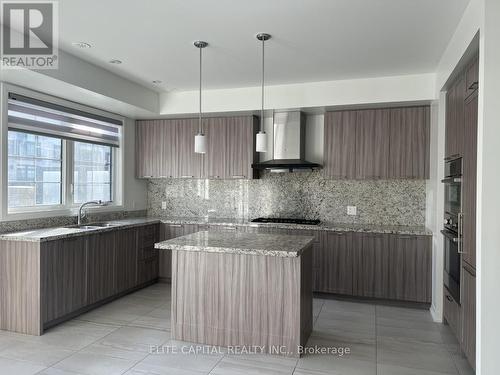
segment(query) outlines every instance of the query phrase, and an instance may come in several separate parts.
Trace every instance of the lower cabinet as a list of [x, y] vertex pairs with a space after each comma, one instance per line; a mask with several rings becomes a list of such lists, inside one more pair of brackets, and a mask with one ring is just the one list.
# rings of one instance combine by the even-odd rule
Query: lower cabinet
[[431, 303], [431, 269], [432, 261], [431, 240], [430, 236], [402, 235], [348, 232], [327, 232], [321, 232], [321, 239], [319, 247], [315, 249], [314, 291], [334, 293], [354, 296], [427, 303]]
[[[160, 226], [160, 233], [159, 235], [160, 241], [164, 241], [170, 239], [197, 232], [201, 230], [205, 230], [208, 228], [204, 225], [192, 224], [171, 224], [161, 223]], [[162, 279], [167, 279], [167, 280], [171, 278], [171, 251], [167, 250], [159, 250], [159, 277]]]
[[159, 251], [154, 248], [155, 243], [159, 241], [159, 228], [157, 224], [140, 227], [138, 230], [137, 265], [137, 283], [140, 285], [154, 280], [159, 277], [159, 255], [164, 251]]
[[475, 273], [472, 268], [468, 267], [462, 267], [461, 294], [462, 325], [461, 342], [462, 349], [470, 364], [475, 369], [476, 358], [475, 360], [476, 352], [476, 278]]
[[55, 320], [81, 308], [87, 304], [86, 285], [87, 276], [86, 257], [86, 240], [83, 236], [74, 238], [45, 242], [41, 245], [40, 252], [40, 267], [43, 272], [41, 272], [41, 298], [44, 302], [41, 304], [42, 310], [42, 322], [44, 323]]
[[88, 303], [91, 304], [100, 301], [109, 297], [116, 293], [116, 273], [115, 250], [117, 238], [117, 232], [112, 231], [92, 235], [88, 237], [87, 248], [87, 283]]
[[138, 283], [138, 230], [134, 228], [130, 229], [127, 229], [116, 231], [115, 258], [116, 282], [116, 292], [119, 293], [135, 287]]
[[385, 234], [363, 233], [354, 235], [353, 247], [354, 249], [353, 294], [357, 296], [367, 297], [382, 298], [386, 299], [390, 298], [391, 285], [389, 277], [391, 265], [389, 242], [389, 235]]
[[352, 233], [348, 232], [332, 232], [322, 231], [320, 234], [319, 246], [314, 249], [315, 253], [314, 258], [318, 266], [313, 275], [313, 286], [314, 290], [320, 292], [333, 293], [353, 295], [353, 265], [352, 242]]

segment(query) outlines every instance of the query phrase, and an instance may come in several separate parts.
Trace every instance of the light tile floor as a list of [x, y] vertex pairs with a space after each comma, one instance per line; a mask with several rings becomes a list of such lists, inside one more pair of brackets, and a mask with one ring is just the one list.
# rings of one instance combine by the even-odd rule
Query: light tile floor
[[51, 329], [42, 336], [38, 337], [0, 331], [0, 375], [29, 375], [33, 374], [56, 375], [112, 375], [116, 374], [139, 375], [203, 374], [234, 375], [246, 374], [343, 375], [440, 375], [445, 374], [464, 375], [473, 373], [460, 352], [458, 344], [447, 326], [433, 322], [428, 311], [346, 301], [314, 299], [315, 325], [308, 346], [329, 347], [349, 347], [352, 353], [342, 356], [334, 355], [308, 354], [299, 359], [265, 355], [234, 355], [224, 350], [194, 354], [150, 354], [150, 345], [167, 345], [179, 348], [190, 344], [173, 341], [170, 336], [170, 284], [156, 284], [115, 301]]

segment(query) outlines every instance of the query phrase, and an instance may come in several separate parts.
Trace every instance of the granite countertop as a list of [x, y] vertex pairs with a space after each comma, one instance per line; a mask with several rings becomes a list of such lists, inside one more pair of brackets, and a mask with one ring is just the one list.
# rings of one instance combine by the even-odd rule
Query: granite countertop
[[[159, 223], [158, 218], [132, 218], [128, 219], [104, 221], [107, 223], [112, 224], [114, 226], [106, 227], [102, 227], [94, 229], [81, 229], [73, 227], [57, 227], [29, 230], [4, 234], [0, 235], [0, 240], [26, 241], [41, 242], [61, 239], [98, 233], [111, 231], [115, 230], [135, 227], [150, 224]], [[86, 223], [83, 225], [92, 225], [92, 223]]]
[[160, 249], [202, 252], [227, 253], [236, 254], [284, 257], [297, 257], [314, 241], [314, 237], [310, 236], [267, 234], [220, 232], [201, 231], [192, 234], [171, 239], [155, 244], [155, 248]]
[[168, 218], [143, 217], [118, 220], [106, 221], [106, 223], [115, 224], [111, 227], [105, 227], [93, 229], [82, 229], [71, 227], [56, 227], [28, 230], [4, 234], [0, 234], [0, 240], [9, 240], [41, 242], [91, 234], [162, 222], [170, 224], [191, 224], [251, 227], [277, 228], [284, 229], [307, 230], [346, 231], [372, 233], [381, 233], [411, 235], [432, 235], [432, 232], [423, 226], [398, 226], [363, 224], [333, 223], [323, 222], [318, 225], [304, 225], [269, 223], [254, 223], [250, 221], [241, 219], [234, 219], [214, 218], [212, 219], [191, 217], [191, 218], [172, 217]]
[[381, 225], [369, 224], [335, 223], [323, 222], [318, 225], [303, 225], [291, 224], [269, 223], [255, 223], [247, 220], [239, 219], [235, 219], [213, 218], [213, 219], [190, 217], [167, 217], [158, 219], [163, 223], [176, 224], [190, 224], [213, 225], [236, 226], [242, 226], [261, 227], [287, 229], [306, 230], [346, 231], [372, 233], [396, 234], [411, 235], [432, 235], [432, 231], [423, 226]]

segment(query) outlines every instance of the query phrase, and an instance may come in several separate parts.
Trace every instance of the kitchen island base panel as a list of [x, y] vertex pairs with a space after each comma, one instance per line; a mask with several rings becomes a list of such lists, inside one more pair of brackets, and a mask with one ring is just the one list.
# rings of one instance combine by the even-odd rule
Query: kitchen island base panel
[[184, 251], [172, 250], [172, 337], [177, 340], [225, 347], [232, 346], [263, 347], [266, 352], [270, 351], [288, 356], [299, 357], [299, 347], [305, 345], [312, 331], [313, 320], [312, 305], [312, 247], [308, 246], [300, 257], [282, 257]]

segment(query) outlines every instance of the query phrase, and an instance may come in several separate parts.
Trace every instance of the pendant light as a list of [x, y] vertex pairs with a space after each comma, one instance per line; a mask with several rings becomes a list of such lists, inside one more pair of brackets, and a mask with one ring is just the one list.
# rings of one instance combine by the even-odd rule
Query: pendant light
[[206, 138], [203, 132], [202, 115], [202, 49], [208, 46], [208, 43], [204, 41], [195, 41], [193, 45], [199, 49], [199, 117], [198, 132], [195, 136], [195, 142], [194, 149], [195, 153], [205, 154], [207, 149], [206, 144]]
[[261, 101], [261, 107], [260, 126], [260, 130], [256, 136], [256, 152], [267, 152], [267, 136], [264, 130], [264, 82], [265, 74], [264, 66], [265, 68], [264, 61], [264, 48], [265, 42], [271, 38], [271, 35], [266, 33], [260, 33], [256, 35], [257, 39], [262, 42], [262, 78]]

